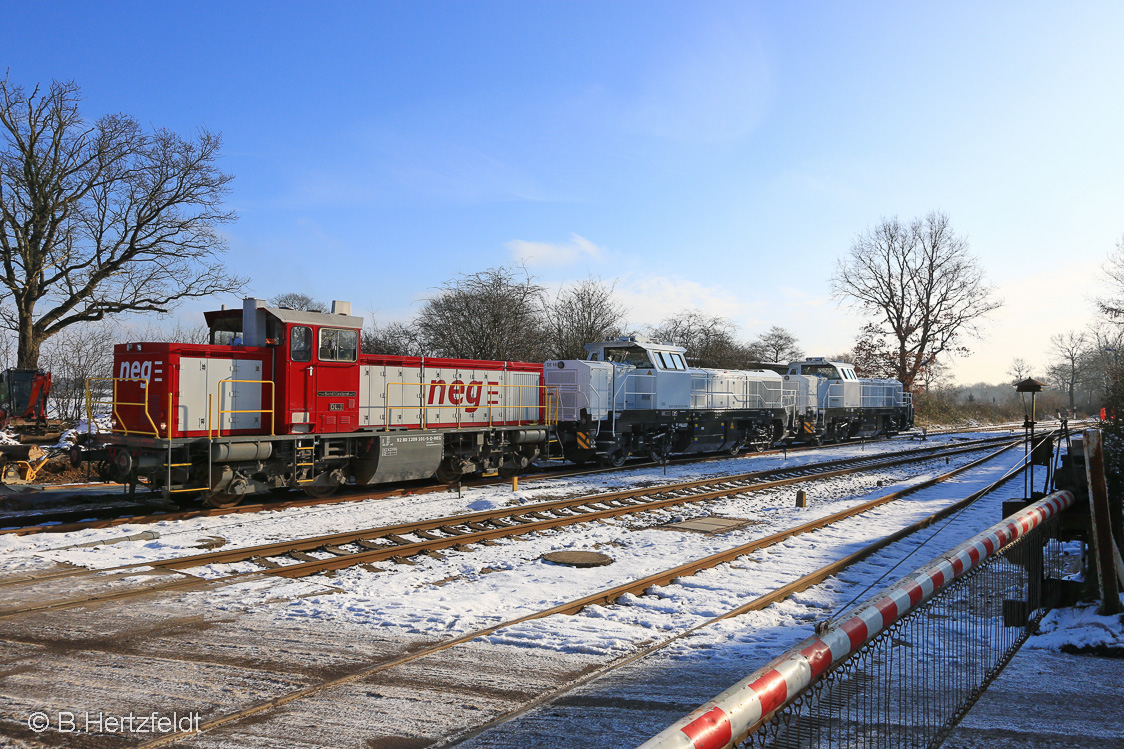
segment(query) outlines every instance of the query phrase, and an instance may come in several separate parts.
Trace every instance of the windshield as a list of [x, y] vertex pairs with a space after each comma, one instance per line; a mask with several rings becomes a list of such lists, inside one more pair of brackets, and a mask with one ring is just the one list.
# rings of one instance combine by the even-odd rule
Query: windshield
[[648, 352], [643, 349], [633, 347], [625, 348], [605, 348], [605, 361], [616, 363], [629, 364], [639, 368], [652, 367]]
[[801, 373], [807, 375], [813, 375], [830, 379], [841, 379], [837, 369], [832, 365], [803, 365], [801, 368]]

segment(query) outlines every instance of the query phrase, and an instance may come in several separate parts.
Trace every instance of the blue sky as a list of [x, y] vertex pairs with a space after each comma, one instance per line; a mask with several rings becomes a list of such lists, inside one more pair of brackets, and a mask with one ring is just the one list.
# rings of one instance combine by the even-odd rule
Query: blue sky
[[471, 272], [522, 258], [548, 288], [592, 274], [613, 281], [637, 326], [689, 306], [732, 317], [748, 339], [777, 324], [790, 328], [812, 355], [848, 349], [863, 320], [830, 299], [828, 278], [855, 235], [885, 216], [909, 218], [939, 209], [949, 213], [1007, 302], [968, 357], [952, 360], [952, 373], [960, 382], [999, 381], [1013, 356], [1044, 366], [1049, 335], [1090, 322], [1100, 266], [1124, 231], [1124, 44], [1124, 5], [1117, 3], [776, 3], [670, 2], [132, 3], [40, 3], [7, 6], [0, 32], [3, 65], [15, 83], [73, 79], [82, 87], [89, 116], [118, 111], [186, 133], [201, 125], [224, 134], [223, 168], [236, 175], [228, 202], [241, 218], [228, 228], [230, 268], [252, 278], [251, 291], [261, 297], [298, 290], [323, 299], [345, 299], [381, 322], [412, 316], [427, 293], [457, 272]]

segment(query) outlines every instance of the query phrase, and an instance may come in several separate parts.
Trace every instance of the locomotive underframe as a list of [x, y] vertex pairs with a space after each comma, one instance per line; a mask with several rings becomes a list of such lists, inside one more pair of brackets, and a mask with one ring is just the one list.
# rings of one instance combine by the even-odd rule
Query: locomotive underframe
[[909, 409], [905, 407], [881, 408], [837, 408], [825, 408], [812, 417], [798, 417], [793, 430], [795, 442], [804, 442], [817, 444], [840, 442], [858, 438], [870, 438], [893, 435], [911, 426]]
[[134, 487], [142, 481], [168, 498], [179, 493], [202, 493], [210, 504], [220, 506], [235, 504], [248, 494], [298, 487], [314, 496], [325, 495], [353, 480], [358, 486], [436, 476], [445, 483], [453, 483], [466, 474], [497, 470], [503, 475], [517, 475], [542, 453], [554, 434], [551, 428], [532, 426], [459, 429], [359, 431], [353, 433], [163, 439], [113, 433], [104, 436], [105, 449], [90, 457], [99, 459], [101, 477]]
[[783, 408], [743, 410], [634, 410], [619, 412], [615, 417], [594, 423], [587, 418], [576, 423], [560, 425], [559, 439], [566, 457], [579, 463], [599, 459], [611, 465], [619, 465], [630, 455], [645, 455], [657, 459], [671, 453], [681, 454], [722, 451], [734, 453], [744, 448], [762, 449], [785, 437], [787, 414]]

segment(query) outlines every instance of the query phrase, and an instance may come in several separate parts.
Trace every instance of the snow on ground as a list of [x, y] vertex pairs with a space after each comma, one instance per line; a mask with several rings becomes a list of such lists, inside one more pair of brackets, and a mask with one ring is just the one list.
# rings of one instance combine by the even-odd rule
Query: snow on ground
[[[878, 591], [1001, 519], [1001, 501], [1022, 494], [1022, 483], [1016, 480], [947, 520], [888, 547], [836, 577], [767, 608], [704, 626], [659, 650], [526, 715], [484, 733], [466, 745], [473, 747], [535, 746], [550, 734], [574, 736], [568, 747], [634, 746], [812, 634], [817, 621], [841, 616], [876, 595]], [[632, 625], [632, 648], [682, 632], [845, 555], [992, 482], [1019, 457], [1011, 454], [992, 466], [968, 471], [951, 484], [942, 484], [815, 533], [804, 535], [638, 597], [629, 597], [616, 606], [588, 609], [575, 617], [552, 617], [519, 625], [520, 636], [527, 645], [566, 641], [585, 619]]]
[[1124, 614], [1108, 615], [1098, 615], [1099, 603], [1086, 603], [1072, 608], [1058, 609], [1050, 612], [1041, 622], [1039, 633], [1027, 641], [1025, 648], [1066, 652], [1078, 652], [1090, 650], [1109, 649], [1124, 653]]
[[[938, 485], [814, 533], [805, 534], [637, 596], [627, 595], [613, 605], [587, 607], [578, 615], [538, 619], [503, 628], [474, 642], [518, 661], [522, 654], [540, 654], [564, 673], [568, 664], [602, 664], [677, 637], [671, 645], [526, 716], [473, 739], [471, 746], [557, 745], [563, 735], [568, 746], [632, 746], [811, 634], [815, 622], [844, 613], [935, 556], [999, 521], [1001, 500], [1023, 493], [1019, 479], [950, 519], [878, 553], [842, 575], [763, 610], [702, 627], [707, 621], [959, 500], [996, 480], [1021, 458], [1021, 451], [1009, 451], [997, 460]], [[298, 580], [248, 578], [239, 583], [186, 594], [183, 601], [234, 614], [233, 621], [270, 620], [278, 631], [314, 631], [321, 641], [347, 640], [360, 631], [406, 642], [441, 640], [489, 627], [766, 536], [789, 526], [826, 515], [922, 481], [982, 456], [980, 452], [943, 462], [882, 470], [876, 475], [847, 476], [542, 532], [404, 565], [382, 562], [378, 574], [358, 567]], [[862, 445], [838, 449], [695, 464], [657, 468], [523, 484], [519, 493], [500, 486], [365, 502], [93, 530], [69, 534], [0, 537], [0, 572], [49, 560], [103, 569], [125, 563], [146, 563], [194, 552], [201, 536], [222, 536], [229, 548], [546, 500], [552, 498], [833, 459], [864, 452]], [[713, 536], [662, 527], [668, 523], [706, 514], [751, 520], [750, 526]], [[615, 559], [609, 567], [578, 569], [547, 564], [540, 558], [545, 552], [565, 549], [602, 551]], [[1058, 613], [1056, 631], [1086, 643], [1097, 628], [1120, 626], [1084, 611], [1071, 622]], [[142, 531], [159, 531], [160, 538], [92, 548], [65, 548], [77, 543], [118, 538]], [[208, 577], [257, 567], [222, 565], [190, 572]], [[438, 705], [417, 700], [402, 709], [429, 716]], [[808, 491], [809, 508], [795, 509], [793, 499], [798, 487]], [[866, 454], [900, 450], [900, 444], [866, 445]], [[617, 706], [636, 703], [648, 711], [623, 717]], [[601, 717], [590, 705], [613, 707]]]
[[[277, 611], [279, 619], [306, 619], [399, 629], [405, 633], [447, 636], [460, 635], [533, 613], [764, 537], [797, 523], [820, 517], [932, 477], [926, 472], [892, 486], [877, 487], [875, 476], [853, 476], [815, 484], [831, 486], [843, 498], [814, 500], [806, 510], [791, 506], [794, 488], [779, 489], [721, 501], [723, 516], [761, 518], [763, 523], [715, 536], [658, 527], [686, 513], [682, 510], [647, 513], [649, 525], [642, 528], [634, 516], [568, 527], [452, 554], [445, 560], [424, 559], [411, 566], [384, 564], [385, 572], [374, 574], [361, 568], [349, 568], [326, 582], [338, 593], [296, 599]], [[992, 482], [1009, 469], [1017, 456], [1009, 455], [995, 464], [973, 470], [959, 478], [812, 534], [797, 537], [739, 559], [736, 563], [697, 574], [616, 606], [589, 607], [578, 616], [556, 616], [515, 625], [491, 636], [491, 641], [571, 652], [622, 652], [724, 612], [845, 555]], [[549, 564], [539, 557], [550, 551], [579, 549], [606, 552], [616, 560], [608, 567], [577, 569]], [[992, 507], [982, 528], [999, 519]]]

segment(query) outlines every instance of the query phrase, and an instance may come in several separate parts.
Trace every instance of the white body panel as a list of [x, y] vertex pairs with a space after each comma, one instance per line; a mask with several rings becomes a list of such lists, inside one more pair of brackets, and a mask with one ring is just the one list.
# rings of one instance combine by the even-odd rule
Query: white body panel
[[386, 428], [407, 426], [449, 427], [542, 421], [543, 413], [540, 404], [543, 397], [537, 372], [510, 371], [481, 368], [396, 365], [363, 365], [360, 369], [359, 427]]
[[[262, 385], [257, 382], [238, 382], [242, 380], [262, 380], [262, 362], [254, 360], [182, 357], [180, 361], [177, 426], [181, 430], [202, 430], [210, 427], [223, 432], [246, 429], [260, 429], [262, 420]], [[212, 412], [208, 418], [208, 400]]]
[[744, 409], [770, 409], [791, 406], [794, 400], [790, 388], [787, 396], [784, 377], [776, 372], [765, 370], [731, 370], [691, 369], [692, 390], [691, 407], [695, 409], [723, 410]]
[[907, 401], [900, 381], [887, 379], [865, 379], [857, 377], [851, 364], [820, 358], [789, 363], [789, 380], [802, 382], [800, 401], [823, 408], [894, 408], [906, 406]]
[[559, 361], [549, 361], [544, 364], [544, 383], [552, 391], [557, 391], [560, 399], [559, 421], [574, 422], [580, 419], [581, 410], [585, 408], [594, 422], [609, 418], [612, 398], [613, 365], [609, 363], [573, 360]]

